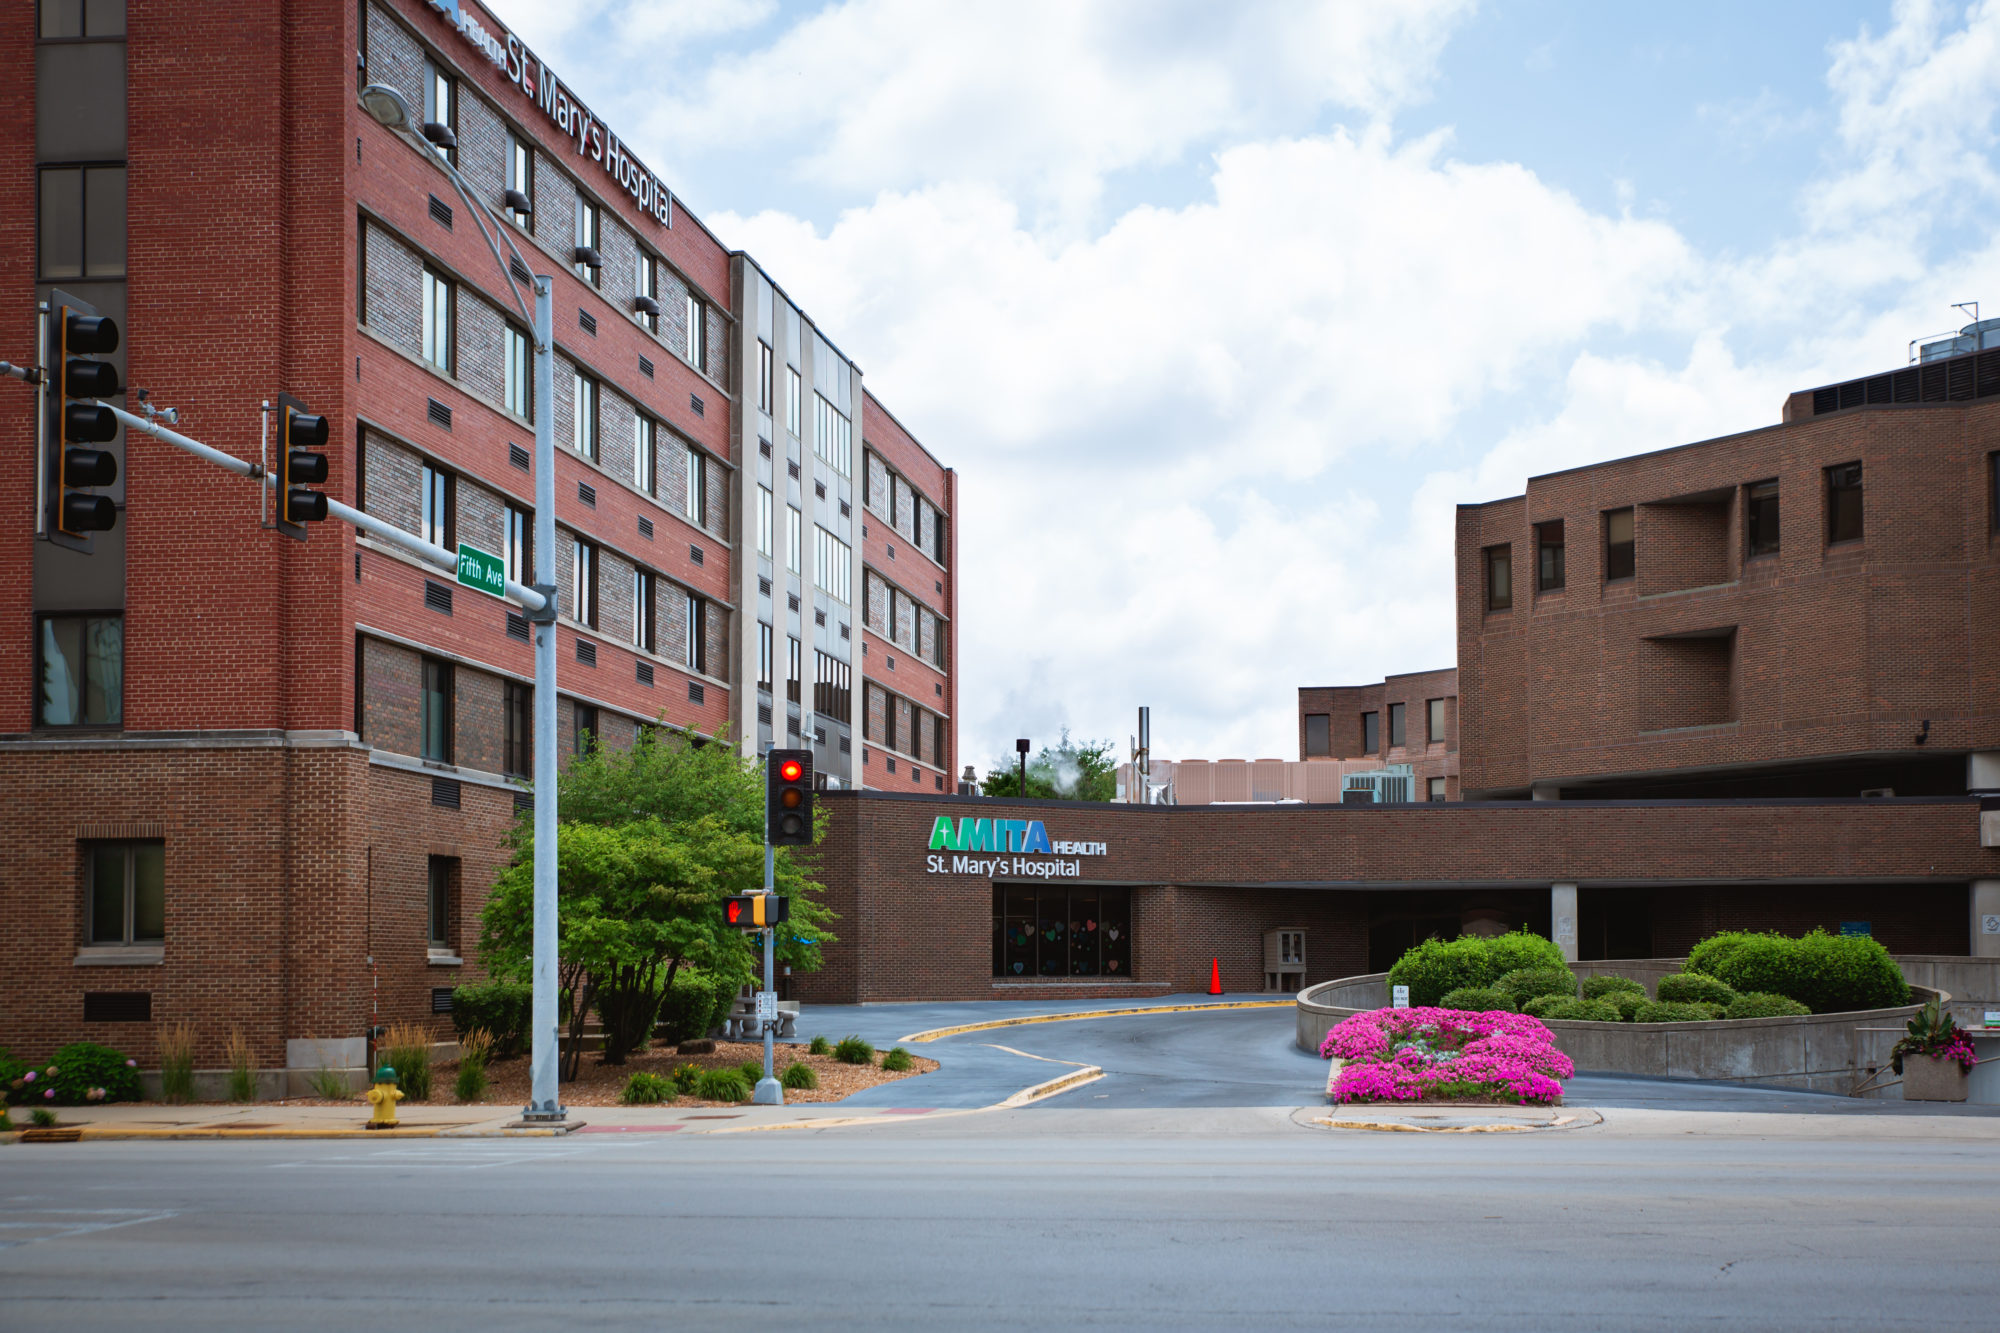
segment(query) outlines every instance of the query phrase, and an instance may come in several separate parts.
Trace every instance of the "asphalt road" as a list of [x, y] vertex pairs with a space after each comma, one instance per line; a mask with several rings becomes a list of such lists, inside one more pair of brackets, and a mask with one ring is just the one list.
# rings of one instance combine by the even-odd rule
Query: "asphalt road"
[[1282, 1011], [1039, 1025], [950, 1039], [932, 1052], [958, 1065], [953, 1045], [1000, 1042], [1039, 1056], [1104, 1064], [1107, 1078], [1032, 1108], [801, 1132], [573, 1136], [562, 1140], [110, 1143], [0, 1148], [0, 1328], [482, 1327], [995, 1327], [1625, 1329], [1727, 1327], [1987, 1329], [2000, 1325], [2000, 1294], [1987, 1253], [2000, 1228], [2000, 1120], [1814, 1098], [1604, 1081], [1604, 1125], [1532, 1135], [1365, 1134], [1307, 1128], [1292, 1117], [1321, 1066], [1284, 1046]]

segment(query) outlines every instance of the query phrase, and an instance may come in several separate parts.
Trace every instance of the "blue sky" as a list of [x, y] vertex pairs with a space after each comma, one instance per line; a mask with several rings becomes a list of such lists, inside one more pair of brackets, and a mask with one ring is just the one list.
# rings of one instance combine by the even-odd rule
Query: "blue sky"
[[1452, 661], [1452, 505], [1517, 493], [1527, 475], [1771, 423], [1787, 391], [1900, 364], [1907, 339], [1956, 324], [1950, 302], [1986, 297], [2000, 314], [1994, 123], [2000, 92], [2000, 3], [1690, 3], [1656, 6], [1441, 0], [1028, 0], [1000, 7], [885, 0], [779, 5], [766, 0], [499, 0], [499, 12], [628, 138], [726, 242], [752, 251], [862, 366], [872, 387], [961, 478], [960, 736], [980, 767], [1010, 754], [1015, 735], [1126, 738], [1135, 704], [1150, 704], [1161, 757], [1295, 757], [1294, 691]]

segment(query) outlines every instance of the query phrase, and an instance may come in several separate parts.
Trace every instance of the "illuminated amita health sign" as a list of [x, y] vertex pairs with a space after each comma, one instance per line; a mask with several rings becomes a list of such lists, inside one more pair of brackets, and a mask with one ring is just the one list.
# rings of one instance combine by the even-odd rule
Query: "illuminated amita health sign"
[[[926, 857], [927, 872], [992, 876], [1006, 875], [1041, 878], [1080, 877], [1081, 857], [1107, 855], [1107, 843], [1051, 840], [1041, 820], [980, 819], [939, 817], [934, 824], [929, 845], [932, 854]], [[1006, 853], [1014, 855], [983, 856], [979, 853]]]
[[429, 0], [431, 8], [441, 14], [482, 57], [505, 75], [561, 131], [574, 142], [579, 156], [602, 165], [618, 187], [663, 225], [672, 226], [671, 193], [662, 181], [626, 150], [616, 136], [561, 84], [555, 74], [529, 51], [519, 38], [504, 29], [494, 32], [458, 0]]

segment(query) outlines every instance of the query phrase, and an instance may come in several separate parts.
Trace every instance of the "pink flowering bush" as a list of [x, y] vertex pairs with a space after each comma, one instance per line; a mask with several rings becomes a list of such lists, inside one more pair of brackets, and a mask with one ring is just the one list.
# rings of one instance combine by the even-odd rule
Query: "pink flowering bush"
[[1535, 1017], [1501, 1011], [1478, 1012], [1427, 1007], [1376, 1010], [1349, 1017], [1330, 1030], [1321, 1047], [1322, 1058], [1343, 1060], [1328, 1091], [1334, 1102], [1416, 1101], [1428, 1098], [1480, 1098], [1529, 1104], [1550, 1104], [1561, 1097], [1561, 1080], [1574, 1073], [1572, 1061], [1555, 1047], [1550, 1031]]

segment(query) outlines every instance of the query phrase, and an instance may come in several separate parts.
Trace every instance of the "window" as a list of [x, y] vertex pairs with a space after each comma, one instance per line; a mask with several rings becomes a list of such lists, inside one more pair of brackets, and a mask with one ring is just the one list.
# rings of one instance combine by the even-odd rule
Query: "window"
[[509, 211], [509, 215], [516, 225], [529, 233], [533, 234], [534, 168], [532, 143], [509, 130], [508, 137], [508, 162], [506, 188], [516, 190], [530, 202], [531, 208], [528, 212]]
[[1616, 581], [1634, 577], [1635, 566], [1634, 510], [1628, 507], [1605, 512], [1604, 517], [1605, 581]]
[[1750, 484], [1745, 491], [1745, 522], [1747, 553], [1754, 556], [1777, 552], [1780, 548], [1779, 517], [1779, 488], [1776, 479]]
[[596, 747], [599, 728], [599, 711], [596, 706], [574, 701], [572, 705], [573, 727], [573, 749], [575, 753], [582, 754]]
[[687, 359], [696, 369], [705, 372], [707, 368], [706, 347], [707, 343], [705, 323], [706, 315], [706, 304], [696, 295], [689, 293], [686, 297]]
[[1399, 702], [1389, 704], [1389, 745], [1393, 748], [1406, 746], [1406, 705]]
[[657, 440], [657, 423], [642, 412], [634, 412], [634, 486], [648, 495], [657, 495], [657, 471], [656, 462]]
[[792, 573], [802, 573], [802, 515], [799, 509], [788, 506], [788, 557], [787, 566]]
[[814, 697], [814, 711], [845, 719], [849, 715], [851, 702], [851, 665], [823, 652], [815, 652], [816, 663]]
[[1536, 526], [1537, 550], [1537, 588], [1541, 591], [1553, 591], [1565, 588], [1565, 547], [1563, 522], [1558, 520], [1540, 524]]
[[1511, 587], [1511, 548], [1507, 546], [1488, 547], [1484, 553], [1486, 592], [1486, 607], [1489, 612], [1510, 609], [1512, 604]]
[[80, 726], [116, 727], [122, 725], [122, 616], [47, 616], [40, 621], [36, 725], [47, 727]]
[[852, 552], [850, 547], [823, 528], [815, 526], [815, 585], [843, 604], [850, 602]]
[[814, 451], [817, 457], [827, 462], [842, 476], [851, 476], [851, 422], [824, 397], [815, 393], [815, 428]]
[[89, 943], [93, 945], [127, 945], [164, 942], [164, 844], [158, 841], [131, 842], [86, 842], [84, 848], [87, 899], [89, 904]]
[[450, 662], [425, 656], [421, 662], [421, 758], [447, 764], [453, 762], [453, 667]]
[[[601, 214], [598, 205], [579, 196], [576, 202], [575, 223], [575, 246], [600, 252]], [[577, 276], [593, 287], [601, 287], [601, 268], [594, 268], [577, 259], [573, 266]]]
[[1304, 715], [1304, 744], [1306, 757], [1330, 756], [1330, 714], [1319, 713]]
[[1442, 777], [1433, 777], [1428, 779], [1428, 801], [1433, 802], [1444, 802], [1446, 798], [1446, 779]]
[[421, 470], [420, 523], [419, 535], [432, 545], [455, 551], [455, 479], [452, 474], [426, 463]]
[[758, 409], [768, 415], [773, 409], [773, 352], [769, 344], [759, 341]]
[[801, 641], [796, 637], [788, 635], [788, 661], [787, 698], [794, 703], [801, 700], [801, 682], [802, 654]]
[[452, 917], [451, 909], [452, 887], [456, 869], [455, 858], [433, 855], [428, 857], [428, 908], [429, 946], [431, 950], [448, 953], [454, 952], [451, 933]]
[[[435, 123], [455, 131], [457, 127], [455, 84], [453, 78], [445, 69], [434, 62], [425, 60], [425, 73], [423, 119], [427, 123]], [[456, 164], [456, 150], [432, 145], [433, 149], [448, 162]]]
[[648, 653], [655, 651], [654, 575], [646, 571], [635, 569], [632, 576], [632, 646]]
[[788, 368], [788, 378], [787, 427], [793, 438], [801, 434], [802, 395], [802, 381], [799, 372], [794, 368]]
[[422, 305], [421, 320], [422, 354], [425, 360], [448, 375], [454, 374], [454, 284], [427, 267], [422, 273]]
[[772, 687], [772, 661], [773, 633], [771, 625], [759, 623], [758, 628], [758, 686], [768, 692]]
[[2000, 532], [2000, 453], [1989, 455], [1989, 491], [1992, 529]]
[[[635, 296], [650, 299], [656, 306], [659, 293], [659, 258], [641, 250], [635, 269]], [[657, 334], [659, 323], [658, 315], [639, 308], [635, 301], [634, 319], [650, 331]]]
[[39, 267], [43, 279], [118, 277], [126, 272], [126, 167], [120, 166], [46, 167], [39, 172]]
[[1427, 719], [1426, 740], [1427, 744], [1437, 744], [1444, 743], [1446, 739], [1446, 725], [1445, 698], [1427, 700]]
[[507, 775], [528, 778], [533, 777], [533, 689], [529, 685], [510, 680], [503, 683], [503, 770]]
[[1369, 711], [1361, 714], [1361, 731], [1362, 753], [1367, 754], [1376, 754], [1379, 750], [1379, 712]]
[[933, 541], [932, 558], [941, 567], [945, 566], [947, 548], [946, 529], [947, 521], [943, 514], [940, 512], [933, 515]]
[[757, 505], [757, 549], [764, 557], [771, 557], [774, 553], [773, 542], [773, 494], [769, 488], [759, 487]]
[[573, 392], [573, 450], [583, 457], [596, 462], [598, 455], [598, 414], [600, 387], [595, 379], [578, 371], [574, 373]]
[[686, 633], [685, 665], [692, 671], [706, 675], [707, 667], [706, 642], [707, 632], [706, 602], [697, 595], [688, 592], [685, 607]]
[[526, 421], [533, 421], [532, 378], [529, 335], [514, 324], [507, 324], [503, 336], [504, 408]]
[[1829, 544], [1861, 539], [1863, 532], [1862, 463], [1855, 462], [1826, 469], [1827, 507], [1827, 540]]
[[580, 539], [572, 538], [572, 579], [570, 609], [571, 617], [579, 623], [593, 628], [597, 625], [596, 612], [597, 571], [594, 546]]
[[688, 519], [697, 526], [705, 526], [707, 490], [704, 458], [701, 452], [691, 447], [683, 447], [683, 463], [685, 475], [684, 498], [684, 511]]
[[41, 0], [39, 38], [100, 38], [125, 35], [125, 5], [122, 0], [107, 4], [102, 0]]
[[1130, 889], [1115, 888], [1043, 888], [997, 884], [993, 886], [993, 975], [997, 978], [1130, 975], [1133, 955]]
[[509, 505], [503, 511], [503, 557], [505, 577], [517, 583], [533, 585], [532, 539], [532, 516], [526, 512]]

